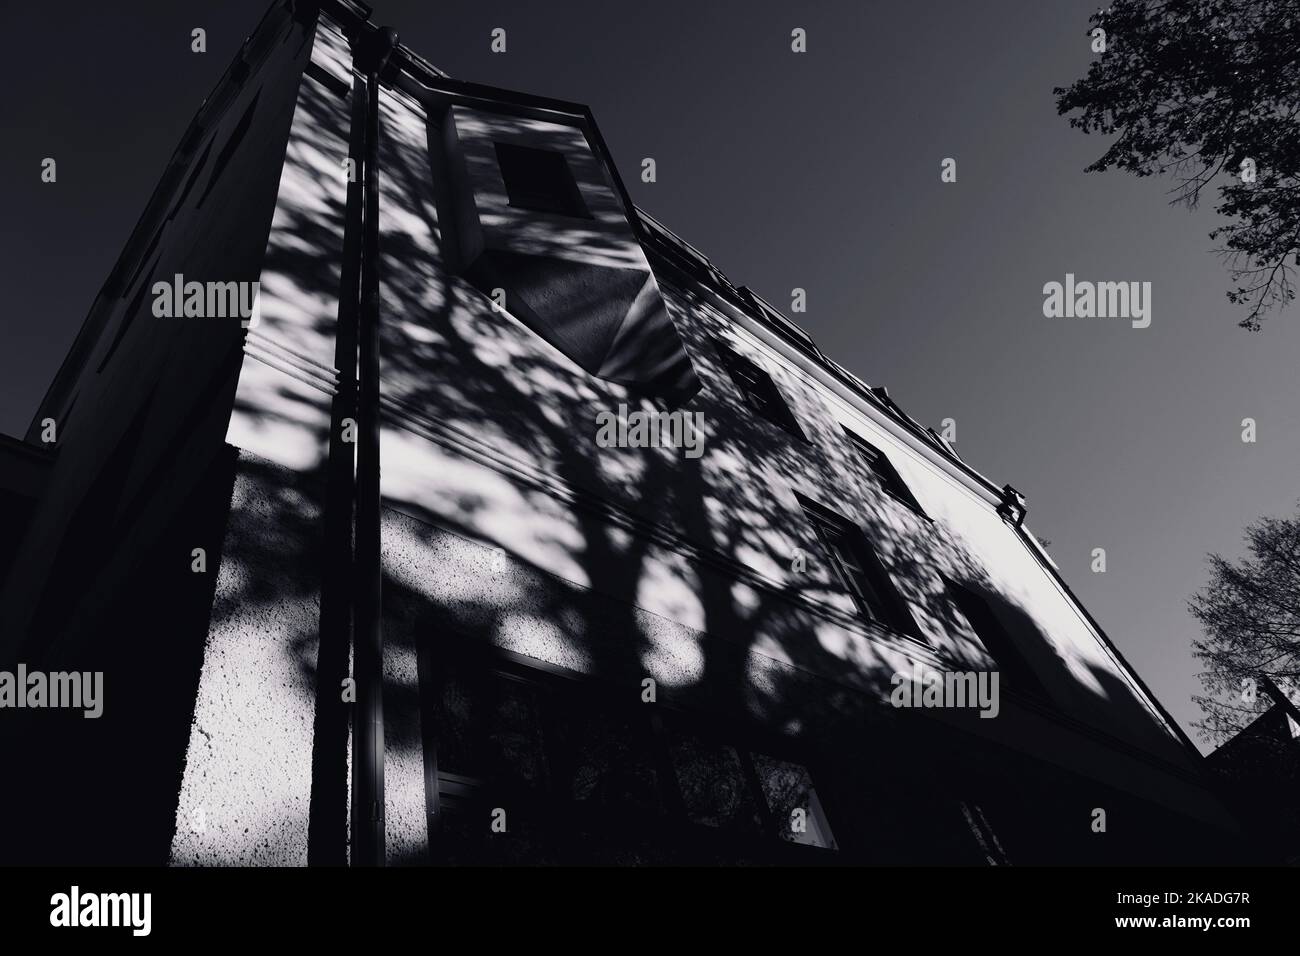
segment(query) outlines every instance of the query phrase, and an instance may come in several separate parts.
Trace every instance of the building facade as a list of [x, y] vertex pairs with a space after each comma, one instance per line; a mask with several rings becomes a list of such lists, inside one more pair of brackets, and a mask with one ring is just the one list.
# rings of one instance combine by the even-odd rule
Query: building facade
[[[0, 595], [0, 666], [104, 673], [104, 714], [95, 720], [28, 709], [4, 721], [4, 744], [33, 786], [5, 794], [7, 818], [29, 821], [8, 849], [16, 860], [188, 865], [477, 863], [971, 863], [1210, 862], [1251, 857], [1191, 745], [1071, 593], [1024, 523], [1024, 499], [971, 470], [948, 443], [828, 357], [791, 321], [632, 203], [586, 107], [451, 79], [370, 21], [361, 4], [275, 4], [194, 120], [20, 446], [0, 449], [17, 474], [0, 501], [20, 532]], [[939, 675], [998, 675], [996, 707], [898, 706], [900, 688]], [[160, 316], [161, 285], [258, 283], [253, 315], [212, 308], [212, 294]]]

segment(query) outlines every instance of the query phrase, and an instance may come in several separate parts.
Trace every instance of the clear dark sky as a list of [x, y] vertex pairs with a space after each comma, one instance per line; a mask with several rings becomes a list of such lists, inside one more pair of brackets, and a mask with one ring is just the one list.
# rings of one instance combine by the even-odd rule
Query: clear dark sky
[[[1091, 57], [1086, 22], [1096, 0], [848, 2], [556, 0], [550, 3], [376, 0], [374, 20], [395, 26], [404, 42], [456, 77], [590, 104], [635, 200], [704, 252], [737, 284], [747, 284], [787, 311], [793, 286], [808, 289], [808, 313], [796, 317], [830, 356], [890, 394], [925, 425], [955, 418], [959, 453], [988, 477], [1026, 492], [1030, 519], [1074, 589], [1166, 706], [1185, 724], [1197, 717], [1188, 597], [1205, 580], [1204, 552], [1238, 553], [1242, 528], [1260, 514], [1292, 514], [1300, 489], [1300, 307], [1277, 315], [1257, 334], [1235, 327], [1241, 311], [1224, 300], [1229, 277], [1211, 249], [1212, 212], [1168, 207], [1162, 180], [1081, 172], [1105, 147], [1056, 117], [1050, 90], [1081, 75]], [[191, 117], [266, 8], [265, 0], [112, 2], [7, 5], [0, 189], [5, 210], [0, 271], [7, 305], [0, 319], [0, 431], [21, 435]], [[1141, 331], [1118, 319], [1044, 319], [1042, 286], [1069, 272], [1084, 280], [1152, 282], [1153, 324]], [[41, 158], [58, 160], [58, 184], [40, 183]], [[658, 183], [639, 182], [640, 159], [657, 159]], [[489, 32], [507, 29], [508, 53], [489, 53]], [[189, 52], [193, 27], [207, 29], [208, 53]], [[808, 53], [789, 51], [794, 26], [808, 30]], [[1090, 573], [1090, 551], [1106, 548], [1108, 573]], [[1258, 444], [1239, 440], [1244, 417], [1258, 420]], [[944, 157], [957, 159], [957, 183], [939, 181]]]

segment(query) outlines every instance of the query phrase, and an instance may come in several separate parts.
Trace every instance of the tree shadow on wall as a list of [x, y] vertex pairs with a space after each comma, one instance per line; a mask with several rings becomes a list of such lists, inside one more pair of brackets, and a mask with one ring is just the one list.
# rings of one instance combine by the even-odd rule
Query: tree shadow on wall
[[[982, 571], [944, 528], [931, 528], [879, 491], [865, 465], [843, 449], [838, 427], [814, 396], [787, 382], [785, 392], [814, 442], [799, 443], [745, 407], [712, 345], [734, 336], [726, 321], [664, 284], [674, 320], [706, 387], [681, 410], [705, 415], [705, 457], [693, 462], [674, 449], [599, 448], [595, 443], [596, 413], [652, 408], [631, 392], [584, 373], [464, 280], [439, 271], [437, 214], [420, 143], [397, 144], [384, 168], [384, 317], [383, 382], [390, 431], [411, 430], [410, 418], [433, 423], [446, 442], [488, 445], [505, 473], [518, 461], [521, 473], [509, 487], [451, 468], [428, 474], [424, 488], [385, 486], [386, 504], [430, 525], [508, 552], [533, 575], [551, 578], [545, 603], [525, 608], [580, 645], [592, 671], [629, 679], [675, 670], [680, 680], [664, 682], [667, 693], [693, 707], [746, 716], [784, 731], [809, 734], [839, 725], [860, 730], [897, 665], [868, 634], [899, 641], [859, 622], [787, 488], [816, 489], [826, 504], [859, 521], [910, 600], [927, 602], [941, 632], [969, 635], [945, 602], [929, 600], [942, 589], [939, 574], [981, 578]], [[472, 615], [476, 634], [499, 635], [519, 609], [483, 587], [478, 600], [461, 592], [454, 601], [425, 593], [451, 620]], [[668, 649], [637, 606], [675, 586], [683, 588], [683, 617], [692, 622]], [[570, 259], [592, 254], [593, 235], [539, 226], [527, 237], [539, 251]], [[818, 608], [838, 612], [835, 636], [817, 633]], [[796, 547], [813, 556], [806, 575], [789, 570]], [[590, 593], [612, 598], [618, 613], [594, 612]], [[953, 641], [953, 653], [969, 655], [977, 645], [968, 636]], [[565, 493], [558, 494], [524, 472], [552, 479]], [[662, 667], [665, 651], [678, 667]]]
[[[890, 743], [862, 735], [894, 716], [878, 704], [900, 659], [882, 649], [901, 639], [858, 622], [789, 489], [814, 490], [821, 502], [860, 524], [910, 606], [926, 615], [925, 631], [953, 661], [976, 661], [980, 645], [944, 593], [943, 578], [988, 584], [989, 576], [960, 538], [943, 525], [928, 525], [881, 491], [817, 396], [786, 379], [780, 384], [811, 442], [800, 443], [749, 410], [717, 357], [713, 343], [736, 339], [726, 320], [661, 278], [671, 315], [706, 387], [682, 409], [705, 415], [705, 456], [694, 462], [672, 449], [599, 448], [595, 443], [596, 413], [651, 408], [638, 396], [580, 370], [464, 280], [445, 274], [439, 266], [440, 231], [423, 134], [407, 136], [386, 123], [382, 172], [383, 384], [386, 455], [404, 455], [402, 442], [429, 443], [431, 470], [416, 487], [385, 484], [385, 505], [425, 523], [430, 554], [443, 530], [510, 554], [524, 582], [507, 594], [466, 572], [453, 595], [412, 582], [386, 566], [385, 599], [393, 614], [414, 622], [473, 622], [463, 629], [499, 642], [523, 614], [565, 636], [590, 671], [637, 684], [643, 675], [657, 676], [665, 694], [691, 708], [745, 717], [830, 749], [834, 740], [899, 753]], [[310, 216], [286, 224], [299, 241], [276, 249], [275, 269], [294, 277], [305, 297], [337, 295], [337, 271], [325, 264], [339, 237]], [[596, 231], [564, 232], [540, 225], [527, 238], [563, 259], [598, 254]], [[661, 632], [639, 605], [672, 606], [659, 598], [676, 587], [685, 626]], [[431, 433], [444, 445], [486, 448], [497, 457], [495, 475], [435, 448]], [[415, 651], [433, 626], [418, 625], [392, 633], [394, 650]], [[385, 691], [401, 708], [418, 708], [419, 686], [391, 681]], [[313, 332], [332, 341], [336, 317], [316, 311]], [[294, 639], [304, 672], [313, 677], [309, 634]], [[806, 573], [790, 570], [796, 548], [811, 556]], [[389, 741], [414, 755], [420, 741], [409, 735]], [[1051, 642], [1025, 629], [1024, 641]]]

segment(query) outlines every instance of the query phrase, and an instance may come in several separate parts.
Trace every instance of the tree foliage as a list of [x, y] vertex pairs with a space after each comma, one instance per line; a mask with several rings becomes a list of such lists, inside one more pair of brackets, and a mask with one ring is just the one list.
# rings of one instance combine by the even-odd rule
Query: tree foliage
[[[1200, 676], [1206, 694], [1194, 697], [1206, 716], [1196, 726], [1205, 738], [1220, 743], [1267, 709], [1271, 701], [1263, 691], [1262, 679], [1267, 677], [1286, 690], [1300, 686], [1300, 514], [1292, 518], [1262, 518], [1246, 529], [1247, 556], [1235, 564], [1216, 554], [1209, 555], [1210, 581], [1189, 602], [1189, 609], [1201, 625], [1205, 636], [1193, 643], [1195, 656], [1207, 668]], [[1254, 685], [1260, 687], [1257, 695], [1243, 692]]]
[[[1122, 169], [1140, 176], [1166, 173], [1174, 179], [1171, 202], [1197, 207], [1204, 190], [1217, 183], [1218, 211], [1227, 222], [1209, 233], [1229, 267], [1234, 285], [1227, 298], [1248, 310], [1239, 325], [1256, 331], [1268, 311], [1295, 298], [1291, 272], [1300, 246], [1300, 123], [1300, 0], [1117, 0], [1091, 17], [1091, 36], [1104, 29], [1105, 50], [1097, 54], [1085, 77], [1054, 91], [1060, 115], [1079, 110], [1069, 121], [1076, 129], [1115, 137], [1104, 153], [1087, 171]], [[1246, 181], [1247, 159], [1255, 181]]]

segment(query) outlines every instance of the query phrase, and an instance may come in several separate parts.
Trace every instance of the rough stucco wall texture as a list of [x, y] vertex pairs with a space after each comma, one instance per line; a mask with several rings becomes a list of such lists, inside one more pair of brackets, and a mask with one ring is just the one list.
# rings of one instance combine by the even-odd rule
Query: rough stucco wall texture
[[301, 477], [244, 453], [240, 456], [178, 806], [170, 859], [172, 865], [305, 865], [312, 770], [312, 737], [315, 707], [315, 667], [319, 609], [319, 570], [316, 563], [319, 505], [301, 492]]

